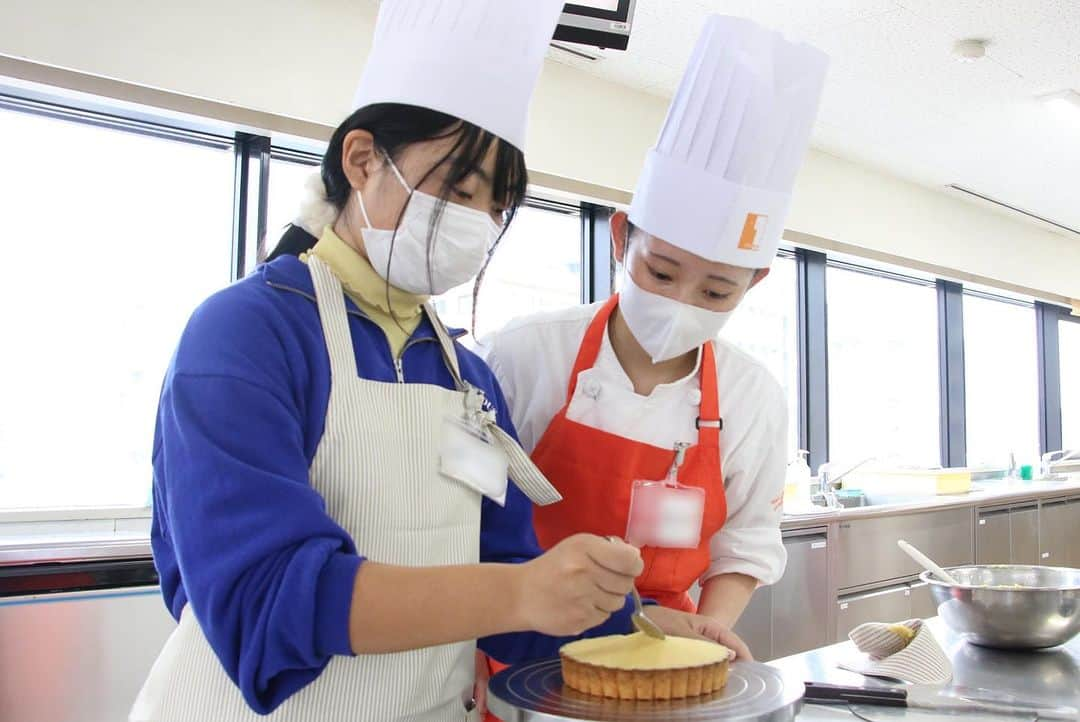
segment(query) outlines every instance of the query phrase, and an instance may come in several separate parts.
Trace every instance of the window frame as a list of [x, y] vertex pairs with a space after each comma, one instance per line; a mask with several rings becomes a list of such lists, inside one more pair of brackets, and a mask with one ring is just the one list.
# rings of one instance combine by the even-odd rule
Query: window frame
[[964, 467], [967, 463], [967, 431], [966, 358], [965, 354], [963, 286], [955, 282], [939, 279], [937, 285], [939, 366], [939, 423], [941, 464], [945, 467]]
[[257, 234], [258, 241], [255, 252], [257, 264], [263, 263], [273, 250], [272, 243], [276, 244], [279, 238], [270, 238], [269, 233], [279, 231], [268, 227], [269, 220], [270, 180], [273, 175], [273, 165], [276, 161], [309, 167], [314, 170], [321, 166], [322, 155], [310, 150], [294, 148], [275, 144], [271, 142], [269, 146], [269, 156], [265, 163], [267, 183], [265, 187], [260, 186], [260, 203], [266, 203], [266, 214], [262, 223], [262, 230]]
[[[1060, 377], [1061, 369], [1063, 365], [1060, 354], [1060, 343], [1058, 343], [1057, 353], [1054, 354], [1055, 366], [1059, 374], [1056, 395], [1058, 414], [1058, 439], [1059, 444], [1057, 448], [1044, 448], [1040, 451], [1045, 454], [1051, 451], [1056, 451], [1062, 448], [1064, 442], [1061, 418], [1061, 412], [1063, 399], [1061, 395]], [[1074, 324], [1080, 327], [1080, 311], [1074, 313], [1072, 309], [1054, 306], [1058, 310], [1057, 319], [1060, 322]], [[1042, 410], [1043, 394], [1040, 390], [1040, 408]], [[1054, 327], [1060, 337], [1060, 324]], [[1051, 396], [1047, 393], [1047, 405], [1049, 408]], [[1040, 417], [1043, 415], [1040, 410]]]
[[797, 267], [797, 327], [799, 436], [801, 448], [809, 453], [807, 462], [813, 472], [829, 460], [829, 398], [827, 297], [826, 272], [829, 259], [825, 253], [801, 248], [795, 252]]
[[1044, 454], [1063, 449], [1063, 431], [1061, 381], [1060, 332], [1059, 321], [1080, 324], [1080, 317], [1073, 315], [1070, 309], [1041, 301], [1035, 301], [1037, 332], [1039, 402], [1040, 453]]
[[147, 113], [122, 113], [118, 111], [110, 111], [91, 105], [78, 104], [66, 99], [7, 87], [0, 78], [0, 108], [48, 118], [158, 138], [200, 145], [220, 150], [230, 150], [235, 140], [232, 136], [210, 130], [199, 124], [187, 124]]

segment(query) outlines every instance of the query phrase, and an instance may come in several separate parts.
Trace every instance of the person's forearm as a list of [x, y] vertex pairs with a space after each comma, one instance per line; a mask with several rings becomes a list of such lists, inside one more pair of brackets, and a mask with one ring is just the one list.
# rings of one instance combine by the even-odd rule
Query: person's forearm
[[437, 567], [407, 567], [387, 565], [366, 561], [356, 575], [350, 614], [350, 638], [353, 651], [358, 654], [396, 652], [473, 639], [480, 637], [525, 629], [528, 623], [519, 619], [518, 578], [520, 566], [505, 564], [484, 564]]
[[757, 579], [743, 574], [731, 573], [714, 576], [708, 579], [703, 587], [698, 612], [700, 614], [714, 618], [726, 627], [733, 627], [746, 607], [758, 583]]

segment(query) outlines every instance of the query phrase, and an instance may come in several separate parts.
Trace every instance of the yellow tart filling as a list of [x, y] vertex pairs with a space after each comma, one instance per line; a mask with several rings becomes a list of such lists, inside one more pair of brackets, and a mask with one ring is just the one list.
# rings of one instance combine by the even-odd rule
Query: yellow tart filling
[[705, 666], [726, 661], [732, 656], [729, 649], [713, 642], [670, 636], [662, 640], [651, 638], [639, 632], [631, 635], [618, 635], [579, 640], [565, 645], [560, 651], [562, 655], [580, 663], [613, 669], [634, 670], [666, 670]]

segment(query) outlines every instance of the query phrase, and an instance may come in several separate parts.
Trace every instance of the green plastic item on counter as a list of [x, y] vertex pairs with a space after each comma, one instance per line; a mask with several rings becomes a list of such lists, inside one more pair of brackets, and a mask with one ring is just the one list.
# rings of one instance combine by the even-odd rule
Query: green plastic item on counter
[[866, 506], [866, 499], [864, 493], [859, 489], [843, 489], [836, 491], [836, 499], [842, 507], [848, 508]]
[[1023, 480], [1029, 481], [1033, 480], [1033, 465], [1029, 464], [1025, 464], [1020, 467], [1020, 478]]

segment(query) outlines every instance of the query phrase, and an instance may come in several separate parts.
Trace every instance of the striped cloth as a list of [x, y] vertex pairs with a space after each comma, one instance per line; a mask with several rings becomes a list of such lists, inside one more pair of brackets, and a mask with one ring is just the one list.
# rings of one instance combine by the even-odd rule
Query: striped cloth
[[888, 678], [915, 684], [944, 684], [952, 679], [952, 664], [929, 629], [922, 620], [914, 619], [895, 624], [867, 623], [856, 627], [848, 636], [865, 657], [855, 660], [840, 662], [839, 667], [869, 676]]

